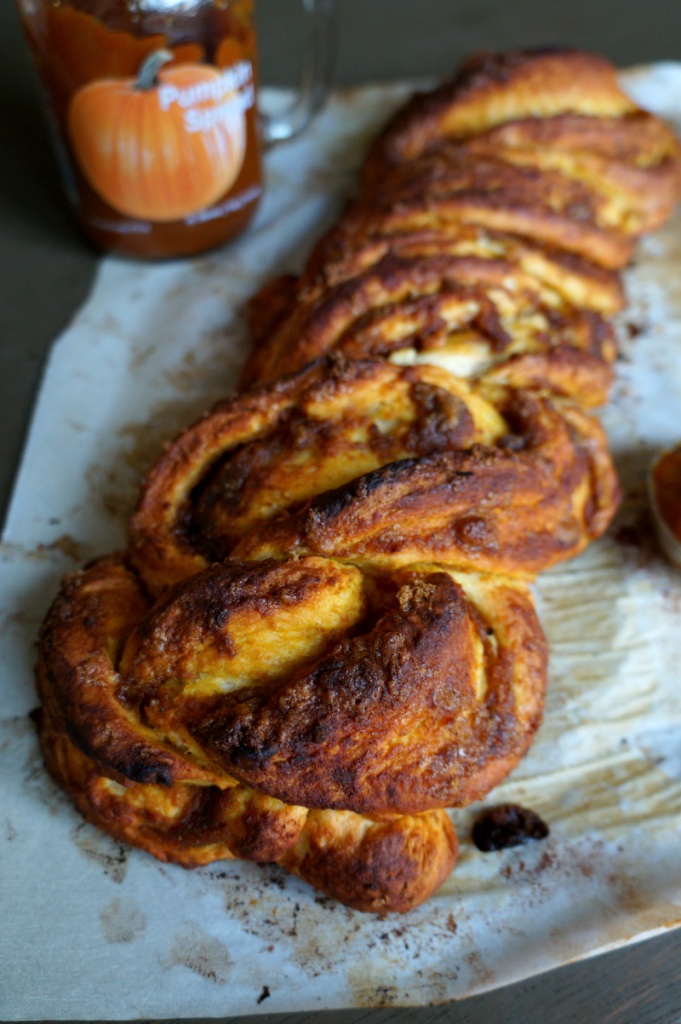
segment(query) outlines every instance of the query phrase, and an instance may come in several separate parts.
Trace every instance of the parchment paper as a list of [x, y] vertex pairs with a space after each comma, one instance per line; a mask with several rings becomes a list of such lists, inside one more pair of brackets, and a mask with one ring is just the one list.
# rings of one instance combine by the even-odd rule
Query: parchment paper
[[[551, 645], [551, 681], [544, 724], [529, 755], [489, 802], [517, 801], [536, 810], [552, 827], [548, 841], [483, 856], [467, 838], [476, 807], [453, 814], [461, 842], [460, 864], [433, 900], [406, 916], [381, 919], [339, 906], [276, 867], [224, 862], [191, 873], [114, 842], [82, 819], [45, 773], [29, 712], [36, 703], [32, 680], [35, 633], [64, 572], [124, 543], [123, 526], [140, 480], [167, 439], [230, 390], [247, 351], [242, 302], [275, 272], [299, 269], [306, 254], [355, 186], [355, 172], [368, 140], [413, 86], [399, 85], [340, 92], [306, 136], [269, 154], [267, 196], [254, 227], [230, 247], [198, 259], [158, 266], [103, 258], [91, 296], [51, 351], [0, 551], [0, 1015], [3, 1019], [176, 1017], [438, 1002], [492, 988], [681, 924], [681, 575], [665, 565], [652, 540], [644, 493], [645, 470], [655, 450], [681, 438], [681, 218], [644, 242], [627, 279], [630, 304], [619, 325], [624, 354], [613, 398], [603, 414], [628, 500], [610, 535], [576, 560], [542, 576], [537, 587], [542, 621]], [[640, 102], [681, 124], [681, 63], [627, 71], [622, 79]]]

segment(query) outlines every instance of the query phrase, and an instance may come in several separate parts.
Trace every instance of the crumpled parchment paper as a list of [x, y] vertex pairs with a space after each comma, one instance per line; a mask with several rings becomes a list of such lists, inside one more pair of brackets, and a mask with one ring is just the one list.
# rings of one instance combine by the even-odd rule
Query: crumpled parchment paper
[[[84, 821], [46, 774], [29, 712], [36, 704], [32, 675], [37, 629], [64, 572], [124, 543], [124, 524], [141, 478], [167, 439], [231, 389], [248, 349], [242, 307], [246, 297], [275, 273], [299, 269], [314, 240], [334, 220], [356, 183], [356, 171], [368, 141], [414, 86], [399, 84], [340, 92], [303, 138], [269, 153], [267, 198], [251, 230], [225, 249], [196, 259], [156, 266], [103, 258], [91, 296], [51, 350], [0, 550], [0, 1015], [3, 1019], [189, 1017], [345, 1007], [418, 1004], [462, 998], [681, 924], [681, 575], [666, 565], [655, 547], [645, 499], [645, 471], [656, 449], [681, 439], [681, 216], [643, 243], [627, 278], [630, 305], [619, 321], [623, 354], [612, 402], [602, 413], [628, 498], [611, 534], [577, 559], [541, 576], [537, 588], [541, 616], [551, 647], [551, 681], [544, 724], [528, 757], [488, 802], [516, 801], [533, 808], [550, 824], [551, 838], [539, 844], [483, 855], [468, 840], [476, 808], [452, 813], [461, 839], [461, 861], [430, 903], [403, 917], [364, 916], [329, 900], [277, 867], [228, 862], [189, 872], [117, 843]], [[681, 125], [681, 64], [662, 64], [626, 72], [622, 80], [640, 102]]]

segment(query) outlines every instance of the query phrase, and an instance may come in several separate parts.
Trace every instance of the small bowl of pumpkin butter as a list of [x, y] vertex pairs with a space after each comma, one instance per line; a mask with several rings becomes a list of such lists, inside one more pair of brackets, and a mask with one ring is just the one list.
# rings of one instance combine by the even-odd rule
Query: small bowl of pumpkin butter
[[659, 543], [665, 554], [676, 567], [681, 571], [681, 443], [674, 447], [666, 449], [658, 453], [651, 465], [648, 476], [648, 492]]

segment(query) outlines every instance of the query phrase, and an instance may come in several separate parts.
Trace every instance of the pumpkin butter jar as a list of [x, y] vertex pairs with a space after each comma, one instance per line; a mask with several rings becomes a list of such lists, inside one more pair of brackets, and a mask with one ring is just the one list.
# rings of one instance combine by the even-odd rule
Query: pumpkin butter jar
[[188, 256], [217, 246], [243, 229], [254, 214], [262, 193], [262, 141], [289, 138], [322, 106], [328, 84], [331, 0], [306, 1], [305, 7], [313, 22], [313, 44], [304, 68], [302, 93], [292, 110], [275, 121], [265, 121], [258, 115], [256, 43], [253, 0], [19, 0], [20, 17], [46, 92], [47, 107], [67, 193], [84, 230], [99, 247], [126, 256], [157, 258]]

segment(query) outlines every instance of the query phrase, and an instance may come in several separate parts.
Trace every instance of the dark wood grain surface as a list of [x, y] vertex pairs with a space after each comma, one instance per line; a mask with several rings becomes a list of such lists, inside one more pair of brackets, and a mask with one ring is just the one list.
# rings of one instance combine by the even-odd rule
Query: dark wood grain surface
[[[44, 361], [51, 341], [87, 295], [98, 256], [81, 238], [62, 199], [41, 115], [40, 101], [11, 0], [0, 0], [0, 270], [0, 433], [0, 503], [6, 505]], [[681, 57], [681, 4], [676, 0], [513, 0], [339, 0], [337, 81], [343, 85], [401, 77], [448, 74], [470, 50], [558, 42], [596, 49], [621, 65]], [[681, 1021], [681, 930], [446, 1007], [367, 1010], [307, 1014], [259, 1015], [247, 1020], [271, 1024], [492, 1024], [676, 1024]], [[263, 78], [269, 84], [292, 84], [296, 77], [303, 23], [296, 0], [258, 0]]]

